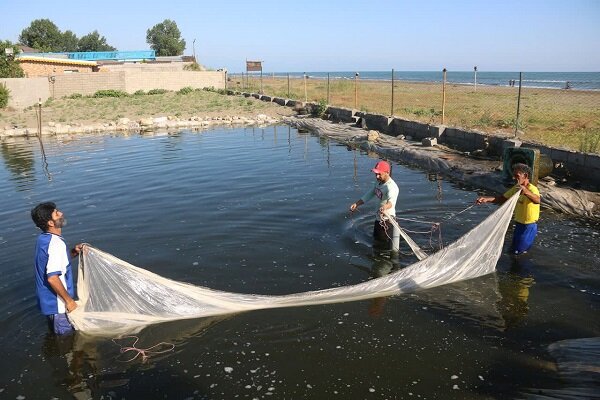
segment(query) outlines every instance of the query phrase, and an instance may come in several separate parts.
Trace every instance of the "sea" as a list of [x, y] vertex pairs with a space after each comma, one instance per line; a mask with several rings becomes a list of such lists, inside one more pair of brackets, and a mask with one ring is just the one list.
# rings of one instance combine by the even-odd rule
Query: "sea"
[[[470, 85], [474, 85], [476, 80], [477, 85], [500, 86], [513, 86], [518, 87], [520, 79], [522, 87], [582, 90], [600, 90], [600, 72], [500, 72], [478, 71], [475, 78], [475, 71], [447, 71], [446, 82]], [[357, 73], [360, 80], [381, 80], [388, 81], [392, 79], [392, 70], [386, 71], [351, 71], [283, 72], [262, 72], [265, 76], [287, 77], [289, 73], [290, 78], [302, 78], [305, 73], [310, 78], [326, 79], [329, 75], [329, 79], [354, 79]], [[417, 82], [443, 82], [443, 71], [394, 71], [394, 80]], [[255, 72], [250, 75], [259, 74]]]

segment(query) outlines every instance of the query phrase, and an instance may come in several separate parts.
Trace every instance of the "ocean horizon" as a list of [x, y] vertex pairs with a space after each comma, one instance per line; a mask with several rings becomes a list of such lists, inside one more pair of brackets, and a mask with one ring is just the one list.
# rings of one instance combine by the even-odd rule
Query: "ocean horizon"
[[[600, 72], [523, 72], [521, 76], [522, 87], [581, 90], [600, 90]], [[305, 73], [309, 78], [326, 79], [329, 73], [329, 79], [354, 79], [357, 72], [360, 80], [372, 80], [391, 81], [393, 72], [389, 71], [328, 71], [286, 72], [263, 72], [263, 76], [287, 77], [289, 73], [290, 78], [302, 78]], [[503, 72], [477, 71], [477, 85], [496, 86], [518, 86], [520, 72]], [[422, 82], [443, 82], [443, 71], [394, 71], [394, 80], [399, 81]], [[447, 71], [446, 79], [448, 83], [475, 85], [475, 76], [474, 71]], [[250, 76], [258, 76], [261, 72], [251, 72]]]

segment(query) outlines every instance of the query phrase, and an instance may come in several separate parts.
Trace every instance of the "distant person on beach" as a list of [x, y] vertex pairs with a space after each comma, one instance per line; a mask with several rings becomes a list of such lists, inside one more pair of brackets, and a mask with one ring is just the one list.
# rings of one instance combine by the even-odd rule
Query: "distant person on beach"
[[571, 89], [571, 85], [570, 81], [566, 81], [565, 88], [566, 90]]
[[81, 252], [82, 244], [78, 244], [68, 252], [65, 240], [61, 237], [62, 229], [67, 223], [63, 213], [56, 208], [56, 204], [52, 202], [45, 202], [38, 205], [31, 210], [31, 217], [36, 226], [43, 231], [37, 239], [35, 254], [35, 271], [36, 291], [38, 303], [41, 313], [47, 317], [50, 329], [59, 336], [72, 332], [74, 328], [70, 323], [66, 314], [76, 309], [77, 305], [74, 300], [75, 292], [70, 258], [76, 256]]
[[532, 172], [528, 165], [519, 163], [513, 165], [513, 176], [517, 183], [502, 195], [494, 197], [478, 197], [475, 204], [492, 203], [497, 203], [502, 204], [520, 190], [521, 192], [514, 213], [515, 228], [514, 230], [511, 251], [514, 255], [524, 254], [530, 249], [537, 234], [537, 222], [539, 218], [540, 210], [540, 194], [538, 188], [529, 181]]
[[361, 205], [367, 202], [374, 197], [378, 199], [373, 232], [374, 241], [379, 244], [392, 242], [392, 250], [399, 251], [399, 234], [387, 218], [394, 218], [396, 214], [395, 208], [400, 189], [391, 177], [391, 167], [389, 163], [385, 161], [379, 161], [372, 170], [375, 174], [376, 182], [362, 197], [350, 206], [350, 211], [353, 212]]

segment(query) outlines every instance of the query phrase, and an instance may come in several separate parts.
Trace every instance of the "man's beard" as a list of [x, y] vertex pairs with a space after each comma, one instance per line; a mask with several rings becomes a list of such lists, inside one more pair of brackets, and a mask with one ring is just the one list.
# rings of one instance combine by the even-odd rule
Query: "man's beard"
[[66, 226], [67, 222], [66, 218], [62, 217], [59, 218], [53, 221], [54, 223], [54, 227], [60, 229]]

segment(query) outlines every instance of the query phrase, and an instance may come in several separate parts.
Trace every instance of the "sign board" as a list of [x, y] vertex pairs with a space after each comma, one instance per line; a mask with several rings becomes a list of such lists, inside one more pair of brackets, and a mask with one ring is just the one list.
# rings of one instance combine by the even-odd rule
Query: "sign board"
[[246, 70], [249, 71], [262, 71], [262, 61], [246, 61]]

